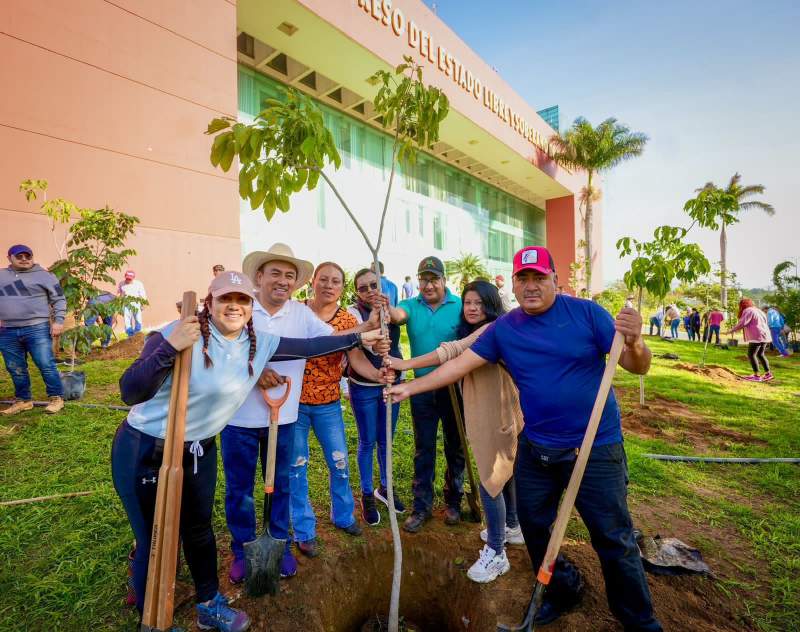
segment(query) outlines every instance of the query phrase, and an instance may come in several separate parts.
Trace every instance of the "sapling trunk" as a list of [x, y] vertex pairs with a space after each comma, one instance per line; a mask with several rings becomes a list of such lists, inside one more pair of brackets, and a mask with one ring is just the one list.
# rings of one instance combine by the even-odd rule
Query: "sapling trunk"
[[[645, 404], [644, 377], [645, 375], [639, 375], [640, 399], [640, 407], [644, 408]], [[640, 315], [642, 311], [643, 287], [639, 287], [638, 296], [638, 310]]]

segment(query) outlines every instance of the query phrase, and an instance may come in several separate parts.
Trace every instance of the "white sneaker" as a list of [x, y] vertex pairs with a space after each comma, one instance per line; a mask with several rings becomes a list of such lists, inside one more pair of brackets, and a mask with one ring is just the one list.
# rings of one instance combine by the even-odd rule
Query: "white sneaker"
[[478, 583], [487, 583], [493, 581], [499, 576], [504, 574], [510, 570], [510, 564], [504, 550], [501, 554], [496, 554], [494, 550], [486, 544], [481, 551], [478, 559], [468, 570], [467, 575], [470, 579]]
[[[524, 538], [522, 534], [521, 527], [518, 525], [514, 528], [505, 527], [505, 543], [508, 544], [521, 545], [525, 544]], [[480, 533], [480, 537], [483, 542], [488, 542], [488, 529], [483, 529]]]

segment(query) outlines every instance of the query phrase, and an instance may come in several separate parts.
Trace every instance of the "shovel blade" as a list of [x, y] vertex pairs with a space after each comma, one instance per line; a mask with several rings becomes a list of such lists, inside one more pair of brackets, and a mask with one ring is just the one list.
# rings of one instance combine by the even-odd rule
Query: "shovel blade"
[[248, 596], [257, 597], [267, 594], [277, 595], [280, 576], [280, 565], [287, 540], [274, 538], [266, 531], [255, 540], [244, 544], [244, 549], [246, 566], [245, 585], [245, 591]]

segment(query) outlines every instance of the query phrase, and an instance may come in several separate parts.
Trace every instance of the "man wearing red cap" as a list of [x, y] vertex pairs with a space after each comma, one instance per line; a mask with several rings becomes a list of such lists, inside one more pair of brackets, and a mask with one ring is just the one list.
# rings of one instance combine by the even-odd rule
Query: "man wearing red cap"
[[512, 310], [513, 308], [510, 294], [507, 288], [505, 288], [505, 277], [501, 274], [495, 275], [495, 285], [498, 289], [498, 293], [500, 297], [503, 308], [506, 313]]
[[[600, 384], [615, 331], [625, 335], [625, 347], [620, 359], [621, 366], [632, 373], [643, 374], [649, 370], [651, 355], [641, 336], [641, 315], [627, 307], [614, 319], [607, 311], [593, 302], [557, 293], [558, 282], [551, 255], [545, 247], [528, 246], [516, 253], [513, 264], [513, 290], [521, 309], [516, 309], [493, 322], [469, 350], [443, 365], [428, 377], [429, 387], [436, 388], [452, 383], [488, 362], [503, 362], [519, 389], [525, 427], [519, 437], [515, 475], [519, 521], [535, 572], [541, 566], [562, 492], [567, 486]], [[654, 616], [651, 600], [627, 505], [627, 464], [622, 438], [619, 408], [612, 389], [607, 400], [576, 503], [601, 562], [610, 609], [628, 632], [661, 632], [661, 626]], [[579, 570], [560, 555], [543, 604], [536, 616], [537, 626], [553, 621], [579, 601], [583, 583]]]
[[[118, 292], [120, 296], [138, 298], [147, 301], [147, 295], [143, 283], [135, 278], [137, 274], [129, 268], [124, 275], [124, 280], [118, 285]], [[129, 337], [141, 331], [142, 325], [142, 312], [141, 303], [134, 303], [125, 307], [123, 311], [126, 333]]]

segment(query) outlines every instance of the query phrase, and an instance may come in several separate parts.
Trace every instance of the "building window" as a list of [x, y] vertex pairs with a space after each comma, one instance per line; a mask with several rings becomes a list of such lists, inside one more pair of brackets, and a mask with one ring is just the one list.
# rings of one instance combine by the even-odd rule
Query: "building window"
[[406, 205], [405, 212], [405, 232], [410, 235], [412, 231], [411, 213], [411, 209]]
[[424, 237], [424, 208], [421, 206], [419, 206], [418, 211], [418, 231], [419, 237]]
[[446, 218], [444, 214], [440, 212], [437, 212], [434, 217], [433, 222], [433, 244], [435, 249], [440, 250], [444, 250], [446, 247]]

